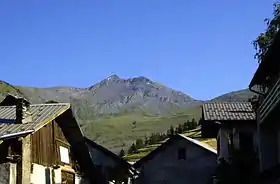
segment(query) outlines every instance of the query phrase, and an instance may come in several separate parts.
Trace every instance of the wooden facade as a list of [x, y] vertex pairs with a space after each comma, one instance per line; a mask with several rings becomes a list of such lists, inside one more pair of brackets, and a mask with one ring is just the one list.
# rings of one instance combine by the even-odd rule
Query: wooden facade
[[46, 125], [31, 136], [32, 142], [32, 162], [35, 163], [46, 166], [60, 165], [64, 165], [66, 164], [71, 166], [72, 168], [74, 163], [72, 159], [70, 157], [70, 164], [61, 162], [59, 149], [61, 145], [62, 146], [68, 149], [71, 156], [70, 147], [70, 145], [63, 133], [57, 122], [54, 119], [52, 122]]
[[270, 121], [269, 118], [276, 112], [280, 102], [279, 96], [280, 94], [280, 67], [279, 63], [280, 57], [279, 51], [280, 47], [280, 31], [278, 31], [263, 60], [260, 64], [251, 81], [249, 85], [249, 89], [259, 95], [258, 102], [258, 106], [256, 109], [259, 114], [259, 124], [265, 123]]
[[[29, 109], [24, 107], [21, 109], [28, 109], [21, 113], [31, 114], [33, 115], [28, 117], [31, 121], [27, 122], [22, 119], [22, 123], [11, 119], [21, 114], [16, 114], [18, 106], [12, 103], [17, 103], [16, 97], [9, 96], [0, 106], [0, 184], [50, 184], [48, 183], [56, 184], [67, 183], [72, 184], [77, 183], [89, 183], [103, 184], [102, 177], [97, 169], [93, 166], [89, 152], [84, 140], [84, 137], [76, 120], [72, 113], [70, 104], [61, 103], [49, 104], [38, 104], [30, 105]], [[22, 116], [27, 117], [23, 114]]]
[[[54, 119], [52, 122], [46, 125], [31, 136], [32, 153], [32, 157], [31, 162], [37, 164], [42, 165], [48, 167], [53, 167], [53, 166], [57, 167], [61, 166], [64, 167], [68, 167], [68, 171], [62, 170], [61, 174], [61, 178], [62, 182], [65, 182], [70, 184], [74, 184], [75, 176], [74, 169], [78, 167], [75, 166], [76, 160], [71, 156], [72, 154], [70, 144], [67, 140], [61, 128], [57, 122]], [[61, 147], [68, 149], [69, 162], [62, 161], [62, 156], [60, 150]], [[69, 172], [70, 169], [73, 172]]]
[[276, 178], [280, 178], [280, 130], [279, 118], [280, 106], [280, 65], [279, 63], [280, 59], [280, 55], [279, 51], [280, 47], [280, 31], [278, 31], [264, 58], [261, 62], [251, 81], [249, 85], [249, 89], [257, 94], [258, 94], [258, 98], [253, 102], [255, 111], [257, 115], [257, 123], [258, 145], [259, 150], [258, 152], [260, 177], [257, 179], [265, 181], [261, 183], [269, 183], [270, 178], [275, 184]]
[[[45, 168], [62, 168], [61, 173], [61, 181], [66, 182], [70, 184], [74, 184], [75, 178], [75, 174], [80, 172], [74, 169], [78, 168], [75, 166], [76, 160], [72, 156], [70, 145], [58, 123], [54, 119], [52, 122], [46, 125], [36, 132], [30, 136], [31, 140], [31, 174], [35, 174], [39, 172], [35, 170], [34, 164], [41, 166]], [[0, 144], [0, 163], [12, 163], [16, 164], [16, 172], [17, 174], [15, 180], [16, 184], [23, 184], [22, 179], [22, 171], [23, 165], [21, 161], [22, 157], [22, 148], [25, 149], [22, 145], [21, 139], [11, 139], [5, 141]], [[69, 163], [62, 161], [60, 153], [60, 148], [61, 146], [68, 149], [69, 157]], [[11, 183], [6, 181], [5, 183]], [[41, 171], [45, 172], [44, 170]]]
[[267, 118], [272, 114], [274, 114], [276, 109], [277, 109], [277, 104], [279, 104], [280, 100], [279, 95], [280, 97], [280, 77], [278, 80], [265, 96], [261, 102], [259, 109], [260, 121], [260, 123], [264, 123], [266, 119]]

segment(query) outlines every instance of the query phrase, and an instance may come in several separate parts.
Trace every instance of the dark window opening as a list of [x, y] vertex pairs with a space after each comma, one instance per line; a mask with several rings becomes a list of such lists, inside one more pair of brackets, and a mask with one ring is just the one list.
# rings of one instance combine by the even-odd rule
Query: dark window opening
[[248, 152], [253, 152], [254, 150], [254, 145], [253, 136], [252, 134], [240, 133], [239, 134], [239, 146], [241, 151]]
[[186, 160], [186, 149], [184, 148], [179, 148], [178, 151], [178, 160], [182, 160], [180, 159]]

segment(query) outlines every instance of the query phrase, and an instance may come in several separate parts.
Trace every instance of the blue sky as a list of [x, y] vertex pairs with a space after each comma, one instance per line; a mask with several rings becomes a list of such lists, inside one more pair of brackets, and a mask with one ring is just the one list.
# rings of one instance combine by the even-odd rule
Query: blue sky
[[79, 87], [87, 87], [92, 85], [112, 74], [116, 74], [122, 77], [144, 76], [190, 95], [199, 99], [208, 99], [230, 91], [246, 88], [257, 66], [257, 62], [253, 57], [255, 52], [251, 43], [254, 38], [265, 29], [264, 18], [271, 16], [274, 1], [268, 0], [263, 1], [243, 0], [228, 1], [216, 0], [211, 1], [183, 0], [85, 0], [81, 1], [73, 0], [28, 0], [24, 1], [0, 0], [0, 45], [1, 79], [16, 85], [47, 87], [59, 85], [67, 85]]

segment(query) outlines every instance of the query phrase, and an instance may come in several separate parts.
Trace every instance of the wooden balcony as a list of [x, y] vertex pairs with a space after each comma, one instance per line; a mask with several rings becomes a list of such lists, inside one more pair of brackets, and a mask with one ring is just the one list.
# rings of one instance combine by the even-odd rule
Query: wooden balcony
[[270, 89], [267, 95], [261, 103], [260, 108], [260, 123], [263, 123], [268, 116], [272, 111], [274, 109], [279, 105], [280, 97], [280, 77], [278, 80], [271, 90]]

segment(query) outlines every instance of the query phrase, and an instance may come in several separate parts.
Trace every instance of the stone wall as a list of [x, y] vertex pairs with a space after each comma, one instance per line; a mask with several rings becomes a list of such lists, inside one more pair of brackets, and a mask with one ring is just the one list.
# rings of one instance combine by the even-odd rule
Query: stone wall
[[[145, 162], [140, 169], [140, 173], [139, 177], [134, 181], [138, 184], [154, 183], [155, 184], [187, 184], [185, 183], [194, 184], [206, 184], [212, 180], [212, 176], [215, 172], [216, 166], [216, 154], [213, 153], [199, 146], [182, 139], [175, 142], [167, 148], [159, 153], [152, 159]], [[186, 149], [186, 160], [178, 159], [178, 151], [181, 147]]]
[[10, 164], [8, 163], [0, 163], [0, 184], [9, 184], [10, 168]]
[[22, 184], [30, 184], [31, 166], [31, 135], [28, 135], [22, 139]]

